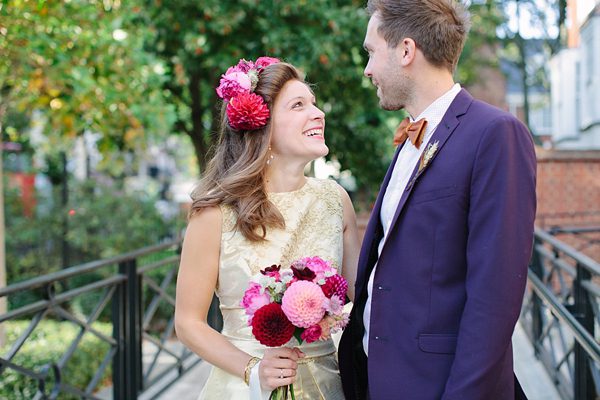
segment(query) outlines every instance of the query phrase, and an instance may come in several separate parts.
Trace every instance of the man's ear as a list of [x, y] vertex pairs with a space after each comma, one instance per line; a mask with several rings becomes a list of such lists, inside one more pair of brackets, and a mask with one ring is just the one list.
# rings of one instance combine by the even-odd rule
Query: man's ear
[[409, 65], [415, 60], [416, 54], [417, 49], [416, 44], [413, 39], [409, 38], [404, 38], [402, 42], [400, 42], [396, 48], [397, 58], [400, 62], [401, 66], [405, 67]]

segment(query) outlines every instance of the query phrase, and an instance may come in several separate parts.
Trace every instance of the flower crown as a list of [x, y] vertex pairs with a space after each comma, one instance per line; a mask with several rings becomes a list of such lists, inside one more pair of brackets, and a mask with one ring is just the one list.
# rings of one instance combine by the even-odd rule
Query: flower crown
[[269, 110], [266, 103], [262, 97], [253, 92], [257, 85], [259, 78], [259, 74], [262, 69], [272, 64], [280, 62], [280, 60], [272, 57], [260, 57], [254, 62], [241, 59], [237, 65], [229, 68], [221, 77], [220, 84], [216, 89], [217, 93], [224, 101], [228, 102], [226, 110], [230, 125], [237, 130], [255, 130], [265, 125], [269, 116]]

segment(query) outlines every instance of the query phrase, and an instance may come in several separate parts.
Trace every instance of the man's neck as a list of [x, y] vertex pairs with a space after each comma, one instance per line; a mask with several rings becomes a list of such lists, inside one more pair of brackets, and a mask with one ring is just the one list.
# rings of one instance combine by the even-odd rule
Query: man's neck
[[423, 74], [415, 79], [415, 83], [416, 87], [414, 93], [414, 100], [411, 104], [406, 106], [406, 110], [413, 118], [417, 118], [422, 112], [434, 102], [450, 90], [454, 85], [453, 77], [449, 72], [437, 70], [431, 73]]

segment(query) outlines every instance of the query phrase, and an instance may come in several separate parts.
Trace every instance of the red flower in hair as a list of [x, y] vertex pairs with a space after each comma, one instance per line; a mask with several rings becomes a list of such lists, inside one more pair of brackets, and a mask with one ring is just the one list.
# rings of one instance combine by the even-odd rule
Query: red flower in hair
[[256, 339], [262, 344], [269, 347], [276, 347], [281, 346], [288, 342], [292, 337], [295, 329], [294, 325], [288, 319], [282, 309], [281, 305], [276, 303], [271, 303], [262, 307], [256, 311], [252, 319], [252, 332]]
[[238, 130], [255, 130], [265, 125], [269, 116], [269, 109], [261, 96], [248, 92], [246, 93], [241, 93], [237, 96], [232, 98], [227, 107], [226, 112], [231, 126]]

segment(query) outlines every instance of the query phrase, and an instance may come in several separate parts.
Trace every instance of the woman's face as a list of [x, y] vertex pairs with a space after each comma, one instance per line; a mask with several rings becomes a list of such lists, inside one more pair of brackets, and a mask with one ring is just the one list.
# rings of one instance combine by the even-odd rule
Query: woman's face
[[271, 152], [278, 162], [291, 162], [298, 161], [307, 163], [328, 153], [328, 148], [325, 144], [324, 134], [325, 122], [325, 115], [316, 105], [314, 96], [306, 84], [293, 79], [285, 84], [275, 101], [272, 114], [273, 122], [273, 135], [271, 145]]

